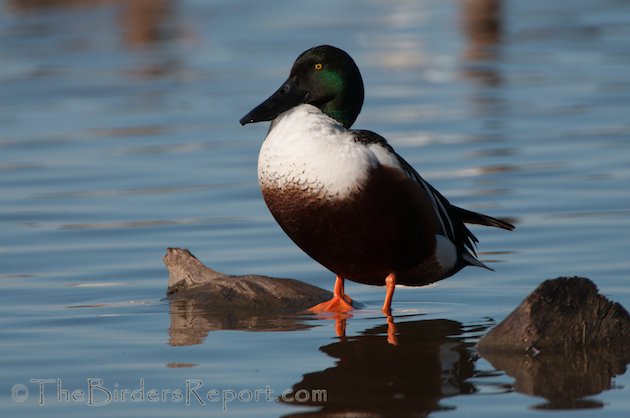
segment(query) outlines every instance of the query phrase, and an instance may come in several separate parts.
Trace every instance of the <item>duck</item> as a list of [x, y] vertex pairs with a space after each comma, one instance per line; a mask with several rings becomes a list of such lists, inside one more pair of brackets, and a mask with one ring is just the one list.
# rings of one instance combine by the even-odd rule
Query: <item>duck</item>
[[345, 279], [368, 285], [385, 286], [385, 296], [381, 311], [390, 316], [394, 291], [397, 285], [424, 286], [452, 276], [466, 266], [475, 266], [493, 270], [477, 258], [476, 249], [478, 239], [465, 224], [474, 224], [510, 230], [515, 226], [505, 220], [461, 208], [452, 204], [420, 175], [382, 136], [369, 130], [351, 129], [362, 108], [364, 99], [364, 84], [358, 66], [348, 53], [332, 45], [321, 45], [306, 50], [297, 57], [285, 82], [270, 96], [240, 119], [240, 125], [270, 121], [269, 129], [260, 149], [258, 160], [258, 180], [264, 201], [275, 220], [293, 242], [308, 255], [335, 275], [335, 281], [332, 298], [309, 309], [316, 313], [330, 312], [345, 313], [354, 309], [353, 300], [345, 292]]

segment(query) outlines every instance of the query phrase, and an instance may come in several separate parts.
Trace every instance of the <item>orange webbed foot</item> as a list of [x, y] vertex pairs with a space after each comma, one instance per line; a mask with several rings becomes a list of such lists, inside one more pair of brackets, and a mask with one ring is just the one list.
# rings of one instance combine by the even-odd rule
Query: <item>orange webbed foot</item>
[[335, 296], [327, 302], [323, 302], [308, 309], [308, 312], [317, 313], [331, 312], [336, 313], [345, 313], [353, 310], [352, 301], [349, 297], [341, 297]]
[[344, 279], [337, 275], [334, 289], [333, 298], [328, 301], [323, 302], [308, 309], [307, 312], [318, 313], [330, 312], [337, 313], [345, 313], [353, 310], [352, 299], [344, 293]]

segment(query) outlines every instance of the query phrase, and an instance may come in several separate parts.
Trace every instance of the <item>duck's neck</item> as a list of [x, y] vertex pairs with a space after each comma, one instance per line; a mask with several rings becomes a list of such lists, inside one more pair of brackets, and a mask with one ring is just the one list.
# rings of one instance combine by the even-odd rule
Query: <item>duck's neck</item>
[[332, 89], [336, 92], [333, 98], [320, 105], [316, 105], [322, 112], [335, 119], [345, 127], [349, 129], [358, 117], [362, 107], [364, 99], [364, 90], [363, 83], [360, 77], [351, 82], [347, 80], [343, 82], [336, 73], [332, 72], [330, 74], [331, 79], [337, 76], [338, 80], [332, 79], [328, 83], [338, 87]]

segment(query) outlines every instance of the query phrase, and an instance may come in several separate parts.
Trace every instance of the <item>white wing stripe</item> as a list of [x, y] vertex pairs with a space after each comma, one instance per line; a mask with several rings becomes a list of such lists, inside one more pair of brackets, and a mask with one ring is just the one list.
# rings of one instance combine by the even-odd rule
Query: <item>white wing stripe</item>
[[452, 222], [444, 205], [439, 196], [434, 193], [432, 189], [408, 163], [401, 157], [396, 154], [401, 164], [406, 175], [411, 179], [422, 185], [422, 186], [431, 200], [433, 207], [442, 229], [443, 233], [446, 234], [451, 241], [455, 242], [455, 231]]
[[[444, 223], [442, 213], [444, 210], [443, 206], [437, 202], [435, 197], [424, 181], [421, 178], [419, 182], [422, 185], [430, 199], [436, 213], [438, 219], [440, 223], [442, 231], [447, 234], [447, 230]], [[414, 179], [417, 181], [419, 179]]]
[[449, 216], [440, 199], [435, 199], [435, 197], [432, 192], [431, 195], [432, 196], [434, 201], [437, 200], [437, 202], [441, 210], [439, 214], [438, 214], [440, 218], [446, 218], [447, 222], [448, 222], [449, 230], [445, 231], [449, 237], [453, 240], [455, 235], [454, 229], [451, 221]]

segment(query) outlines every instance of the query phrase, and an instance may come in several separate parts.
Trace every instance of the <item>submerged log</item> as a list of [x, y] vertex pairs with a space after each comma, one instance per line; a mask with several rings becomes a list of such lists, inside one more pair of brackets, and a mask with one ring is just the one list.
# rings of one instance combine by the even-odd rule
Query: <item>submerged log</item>
[[571, 352], [580, 347], [624, 345], [630, 341], [630, 315], [620, 304], [612, 302], [598, 293], [596, 285], [589, 279], [577, 277], [562, 277], [543, 282], [507, 317], [478, 342], [478, 348], [480, 352], [500, 351], [529, 352], [536, 354], [540, 352], [563, 351]]
[[170, 300], [184, 299], [195, 301], [196, 306], [219, 309], [234, 308], [243, 309], [255, 312], [276, 313], [297, 313], [305, 310], [332, 297], [332, 293], [318, 287], [293, 279], [278, 278], [258, 275], [227, 275], [216, 271], [206, 266], [186, 249], [168, 248], [163, 260], [169, 272], [169, 278], [167, 294]]

